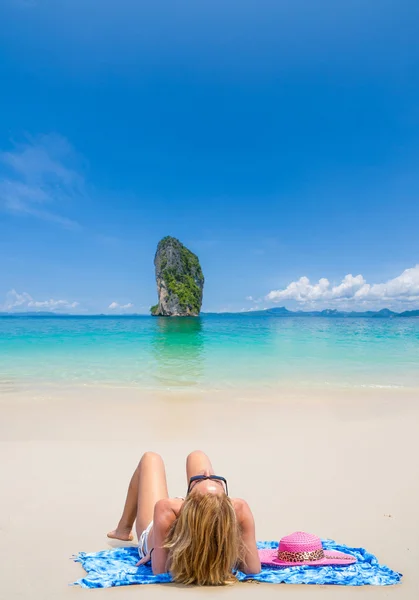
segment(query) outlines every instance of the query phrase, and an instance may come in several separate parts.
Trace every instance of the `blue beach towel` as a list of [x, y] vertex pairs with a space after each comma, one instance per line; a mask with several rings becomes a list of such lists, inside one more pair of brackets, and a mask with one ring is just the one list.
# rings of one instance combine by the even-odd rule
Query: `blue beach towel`
[[[376, 557], [362, 548], [351, 548], [344, 545], [339, 545], [331, 540], [322, 540], [324, 549], [335, 550], [354, 555], [357, 559], [356, 563], [346, 566], [325, 566], [321, 567], [305, 566], [278, 568], [263, 567], [261, 573], [250, 577], [238, 571], [237, 576], [240, 581], [253, 580], [266, 583], [317, 584], [330, 584], [351, 586], [374, 585], [382, 586], [395, 584], [400, 582], [402, 575], [379, 563]], [[171, 582], [171, 574], [153, 575], [150, 565], [135, 567], [138, 560], [138, 552], [136, 547], [131, 546], [100, 551], [95, 553], [81, 552], [73, 559], [82, 565], [87, 575], [74, 583], [85, 588], [103, 588], [136, 584], [146, 584], [167, 583]], [[258, 542], [258, 548], [278, 548], [278, 542]]]

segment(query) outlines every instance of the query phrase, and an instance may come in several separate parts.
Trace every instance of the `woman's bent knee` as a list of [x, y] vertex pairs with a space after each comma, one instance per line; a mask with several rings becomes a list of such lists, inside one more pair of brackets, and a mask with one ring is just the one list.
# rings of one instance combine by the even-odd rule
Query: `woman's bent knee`
[[146, 451], [142, 456], [140, 463], [147, 461], [148, 462], [163, 462], [161, 455], [152, 451]]
[[195, 458], [207, 458], [207, 456], [205, 452], [200, 450], [196, 450], [192, 452], [187, 456], [187, 460], [191, 460]]

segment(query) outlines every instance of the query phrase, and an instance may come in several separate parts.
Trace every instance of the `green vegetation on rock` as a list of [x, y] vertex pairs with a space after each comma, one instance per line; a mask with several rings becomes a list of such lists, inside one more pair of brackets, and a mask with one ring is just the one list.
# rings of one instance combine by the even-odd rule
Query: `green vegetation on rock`
[[193, 312], [199, 313], [201, 306], [201, 291], [191, 275], [186, 274], [178, 275], [177, 276], [173, 269], [168, 268], [163, 272], [163, 276], [166, 282], [167, 287], [169, 291], [177, 296], [179, 300], [179, 304], [182, 309], [189, 309]]

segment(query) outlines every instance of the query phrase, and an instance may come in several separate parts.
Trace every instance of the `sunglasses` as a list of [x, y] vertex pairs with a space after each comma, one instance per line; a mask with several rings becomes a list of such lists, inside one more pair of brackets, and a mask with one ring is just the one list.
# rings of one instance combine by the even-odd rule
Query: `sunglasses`
[[208, 475], [210, 476], [202, 475], [197, 475], [190, 478], [187, 493], [188, 493], [188, 495], [192, 488], [194, 483], [199, 481], [208, 480], [219, 481], [223, 483], [225, 487], [225, 491], [227, 496], [228, 496], [228, 489], [227, 480], [223, 477], [215, 475]]

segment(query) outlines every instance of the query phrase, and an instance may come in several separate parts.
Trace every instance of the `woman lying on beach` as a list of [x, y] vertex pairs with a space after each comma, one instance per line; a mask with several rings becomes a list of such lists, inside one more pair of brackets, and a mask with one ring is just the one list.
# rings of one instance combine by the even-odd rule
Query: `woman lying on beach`
[[239, 569], [248, 575], [258, 573], [261, 567], [256, 544], [254, 518], [246, 501], [228, 497], [227, 481], [222, 477], [215, 475], [210, 460], [203, 452], [195, 451], [188, 456], [186, 464], [188, 487], [186, 498], [169, 498], [164, 463], [159, 455], [152, 452], [145, 453], [131, 479], [122, 516], [116, 529], [108, 533], [108, 537], [128, 541], [133, 540], [132, 529], [135, 520], [140, 560], [136, 566], [144, 564], [151, 560], [153, 574], [160, 574], [169, 571], [176, 582], [186, 584], [211, 585], [221, 585], [235, 581], [232, 569]]

